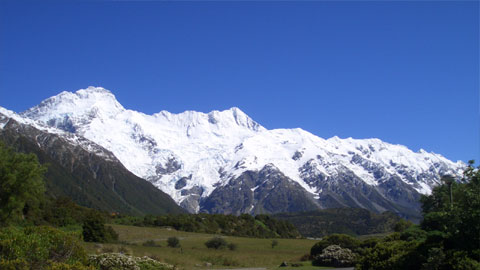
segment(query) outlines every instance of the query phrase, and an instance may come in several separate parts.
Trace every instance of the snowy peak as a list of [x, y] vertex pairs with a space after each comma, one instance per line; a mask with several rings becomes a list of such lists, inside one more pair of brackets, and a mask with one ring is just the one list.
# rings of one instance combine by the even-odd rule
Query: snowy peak
[[65, 119], [76, 117], [86, 118], [85, 120], [96, 118], [111, 118], [125, 110], [121, 104], [117, 101], [115, 97], [110, 91], [103, 88], [90, 86], [89, 88], [79, 90], [74, 93], [64, 91], [58, 95], [49, 98], [43, 101], [38, 105], [20, 114], [25, 117], [32, 118], [46, 122], [61, 115]]
[[162, 111], [152, 116], [162, 122], [168, 122], [178, 127], [193, 127], [202, 126], [211, 130], [217, 129], [218, 130], [222, 130], [230, 128], [238, 129], [238, 128], [251, 130], [255, 132], [265, 130], [263, 127], [238, 108], [234, 107], [230, 109], [222, 111], [215, 110], [208, 113], [205, 113], [193, 111], [186, 111], [178, 114], [174, 114], [167, 111]]
[[[110, 91], [99, 87], [90, 87], [73, 93], [64, 92], [21, 114], [31, 121], [43, 126], [60, 129], [83, 137], [111, 151], [129, 171], [151, 182], [188, 210], [194, 212], [210, 209], [201, 203], [220, 187], [226, 192], [234, 179], [245, 179], [241, 176], [249, 172], [260, 172], [264, 167], [275, 168], [287, 179], [303, 190], [322, 207], [342, 207], [347, 206], [368, 208], [376, 211], [393, 210], [401, 212], [418, 202], [416, 195], [430, 193], [433, 186], [438, 184], [442, 175], [449, 174], [460, 177], [465, 164], [461, 162], [453, 162], [437, 154], [420, 151], [416, 153], [404, 146], [391, 144], [375, 139], [331, 138], [326, 140], [301, 129], [283, 129], [267, 130], [238, 108], [234, 107], [223, 111], [212, 111], [208, 113], [189, 111], [176, 114], [164, 111], [151, 115], [123, 108]], [[267, 186], [274, 185], [263, 178], [264, 174], [259, 174], [258, 182], [248, 190], [260, 184]], [[402, 204], [404, 208], [395, 210], [392, 205]], [[348, 193], [356, 194], [348, 200], [343, 196]], [[374, 204], [368, 202], [372, 195], [376, 198]], [[254, 209], [254, 206], [246, 205], [244, 209]], [[248, 191], [245, 196], [252, 196]]]

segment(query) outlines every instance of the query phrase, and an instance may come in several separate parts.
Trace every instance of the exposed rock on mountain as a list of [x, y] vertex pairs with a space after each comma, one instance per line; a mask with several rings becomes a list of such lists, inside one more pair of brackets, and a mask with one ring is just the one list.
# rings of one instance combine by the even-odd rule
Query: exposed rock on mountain
[[47, 191], [54, 196], [67, 196], [73, 199], [78, 204], [111, 212], [118, 212], [136, 215], [145, 214], [180, 213], [184, 211], [166, 194], [156, 188], [150, 183], [136, 176], [127, 170], [116, 158], [112, 153], [100, 146], [83, 138], [70, 133], [66, 133], [40, 126], [20, 118], [13, 113], [0, 108], [0, 140], [17, 149], [24, 152], [34, 152], [39, 158], [40, 162], [48, 164], [48, 170], [46, 177]]
[[418, 197], [422, 194], [428, 194], [444, 173], [460, 177], [464, 163], [451, 161], [438, 154], [423, 151], [413, 152], [404, 146], [390, 144], [377, 139], [342, 139], [335, 137], [325, 140], [301, 129], [285, 129], [267, 130], [237, 108], [207, 113], [188, 111], [176, 115], [165, 111], [150, 115], [126, 109], [118, 102], [110, 91], [97, 87], [90, 87], [73, 93], [65, 92], [50, 98], [21, 114], [24, 118], [39, 124], [83, 137], [109, 150], [126, 168], [139, 177], [146, 179], [168, 194], [180, 205], [192, 212], [204, 211], [219, 213], [268, 213], [336, 207], [361, 207], [377, 212], [388, 210], [406, 217], [418, 218], [419, 210]]

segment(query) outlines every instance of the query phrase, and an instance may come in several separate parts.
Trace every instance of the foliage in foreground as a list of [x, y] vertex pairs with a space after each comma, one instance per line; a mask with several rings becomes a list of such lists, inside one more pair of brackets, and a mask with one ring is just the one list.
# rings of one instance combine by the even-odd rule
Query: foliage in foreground
[[47, 168], [39, 164], [37, 157], [33, 154], [28, 154], [16, 153], [12, 148], [8, 148], [0, 141], [0, 225], [7, 225], [21, 221], [27, 216], [34, 214], [39, 206], [44, 195], [45, 188], [43, 178]]
[[98, 255], [93, 255], [89, 256], [89, 262], [93, 265], [102, 270], [172, 270], [176, 268], [173, 265], [162, 263], [148, 257], [136, 257], [123, 254], [119, 253], [106, 253]]
[[90, 269], [92, 268], [86, 266], [87, 260], [87, 256], [84, 249], [79, 243], [79, 234], [68, 233], [49, 227], [41, 226], [39, 227], [30, 227], [22, 228], [8, 227], [0, 229], [0, 257], [2, 258], [0, 262], [0, 269]]
[[42, 226], [24, 228], [10, 227], [0, 228], [0, 269], [5, 270], [25, 270], [29, 269], [54, 270], [148, 270], [174, 270], [173, 266], [168, 264], [162, 263], [147, 257], [140, 258], [117, 253], [110, 253], [88, 256], [80, 242], [81, 236], [77, 233], [69, 233], [50, 227]]
[[335, 234], [326, 237], [312, 247], [310, 256], [314, 259], [314, 264], [326, 266], [334, 266], [332, 258], [341, 257], [330, 249], [334, 245], [338, 245], [334, 250], [349, 249], [358, 255], [355, 270], [401, 270], [405, 269], [436, 270], [480, 270], [480, 168], [474, 168], [472, 160], [464, 173], [464, 178], [458, 182], [448, 176], [442, 178], [442, 185], [435, 187], [430, 196], [423, 196], [421, 200], [424, 218], [419, 227], [403, 221], [398, 222], [393, 228], [397, 231], [381, 240], [375, 239], [360, 241], [348, 235]]
[[401, 232], [394, 233], [368, 250], [360, 259], [355, 269], [361, 270], [366, 269], [390, 270], [403, 269], [422, 269], [453, 270], [457, 269], [468, 270], [480, 270], [480, 169], [472, 167], [474, 162], [470, 162], [468, 167], [464, 173], [464, 177], [460, 183], [449, 177], [443, 177], [443, 184], [435, 188], [431, 195], [422, 197], [421, 201], [423, 210], [424, 218], [420, 226], [413, 226]]

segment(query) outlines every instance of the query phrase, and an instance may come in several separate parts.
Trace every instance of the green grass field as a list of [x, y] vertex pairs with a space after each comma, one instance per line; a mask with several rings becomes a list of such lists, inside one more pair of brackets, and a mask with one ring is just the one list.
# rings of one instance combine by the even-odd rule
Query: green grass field
[[[119, 235], [119, 241], [123, 244], [102, 244], [104, 250], [109, 248], [116, 251], [120, 248], [126, 248], [132, 255], [139, 256], [149, 256], [177, 266], [183, 269], [195, 269], [218, 268], [222, 269], [231, 268], [245, 268], [264, 267], [268, 269], [277, 269], [280, 264], [284, 261], [291, 263], [302, 263], [304, 267], [283, 267], [280, 269], [295, 269], [299, 270], [316, 269], [322, 269], [318, 267], [312, 267], [309, 261], [300, 262], [300, 259], [303, 255], [308, 254], [315, 241], [306, 239], [277, 239], [278, 245], [273, 248], [271, 247], [272, 239], [265, 239], [234, 237], [223, 236], [228, 243], [236, 243], [237, 249], [232, 251], [228, 249], [218, 250], [209, 249], [203, 244], [215, 235], [184, 232], [165, 228], [159, 228], [139, 227], [119, 225], [111, 225]], [[174, 236], [180, 239], [181, 248], [173, 248], [167, 247], [167, 238]], [[86, 243], [87, 250], [91, 253], [99, 252], [101, 248], [97, 245], [92, 243]], [[141, 245], [148, 240], [153, 240], [158, 246], [154, 247]], [[212, 267], [207, 267], [205, 263], [211, 263]]]

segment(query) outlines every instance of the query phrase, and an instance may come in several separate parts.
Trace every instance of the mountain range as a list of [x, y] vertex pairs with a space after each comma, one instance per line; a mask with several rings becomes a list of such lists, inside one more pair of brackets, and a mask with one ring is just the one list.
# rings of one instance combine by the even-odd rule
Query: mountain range
[[31, 127], [42, 132], [60, 137], [71, 146], [106, 161], [116, 162], [135, 176], [146, 180], [171, 197], [179, 206], [192, 213], [200, 212], [234, 214], [247, 213], [252, 214], [309, 211], [328, 208], [345, 207], [364, 208], [378, 213], [389, 211], [413, 220], [420, 219], [420, 207], [418, 200], [421, 194], [429, 194], [445, 173], [460, 178], [465, 165], [462, 161], [453, 162], [440, 155], [422, 150], [415, 152], [402, 145], [389, 144], [378, 139], [321, 138], [301, 129], [266, 129], [238, 108], [206, 113], [191, 111], [175, 114], [165, 111], [150, 115], [124, 108], [110, 91], [100, 87], [89, 87], [75, 92], [62, 92], [19, 114], [0, 108], [0, 113], [4, 120], [0, 127], [0, 133], [5, 133], [9, 122], [5, 119], [12, 119], [25, 128]]

